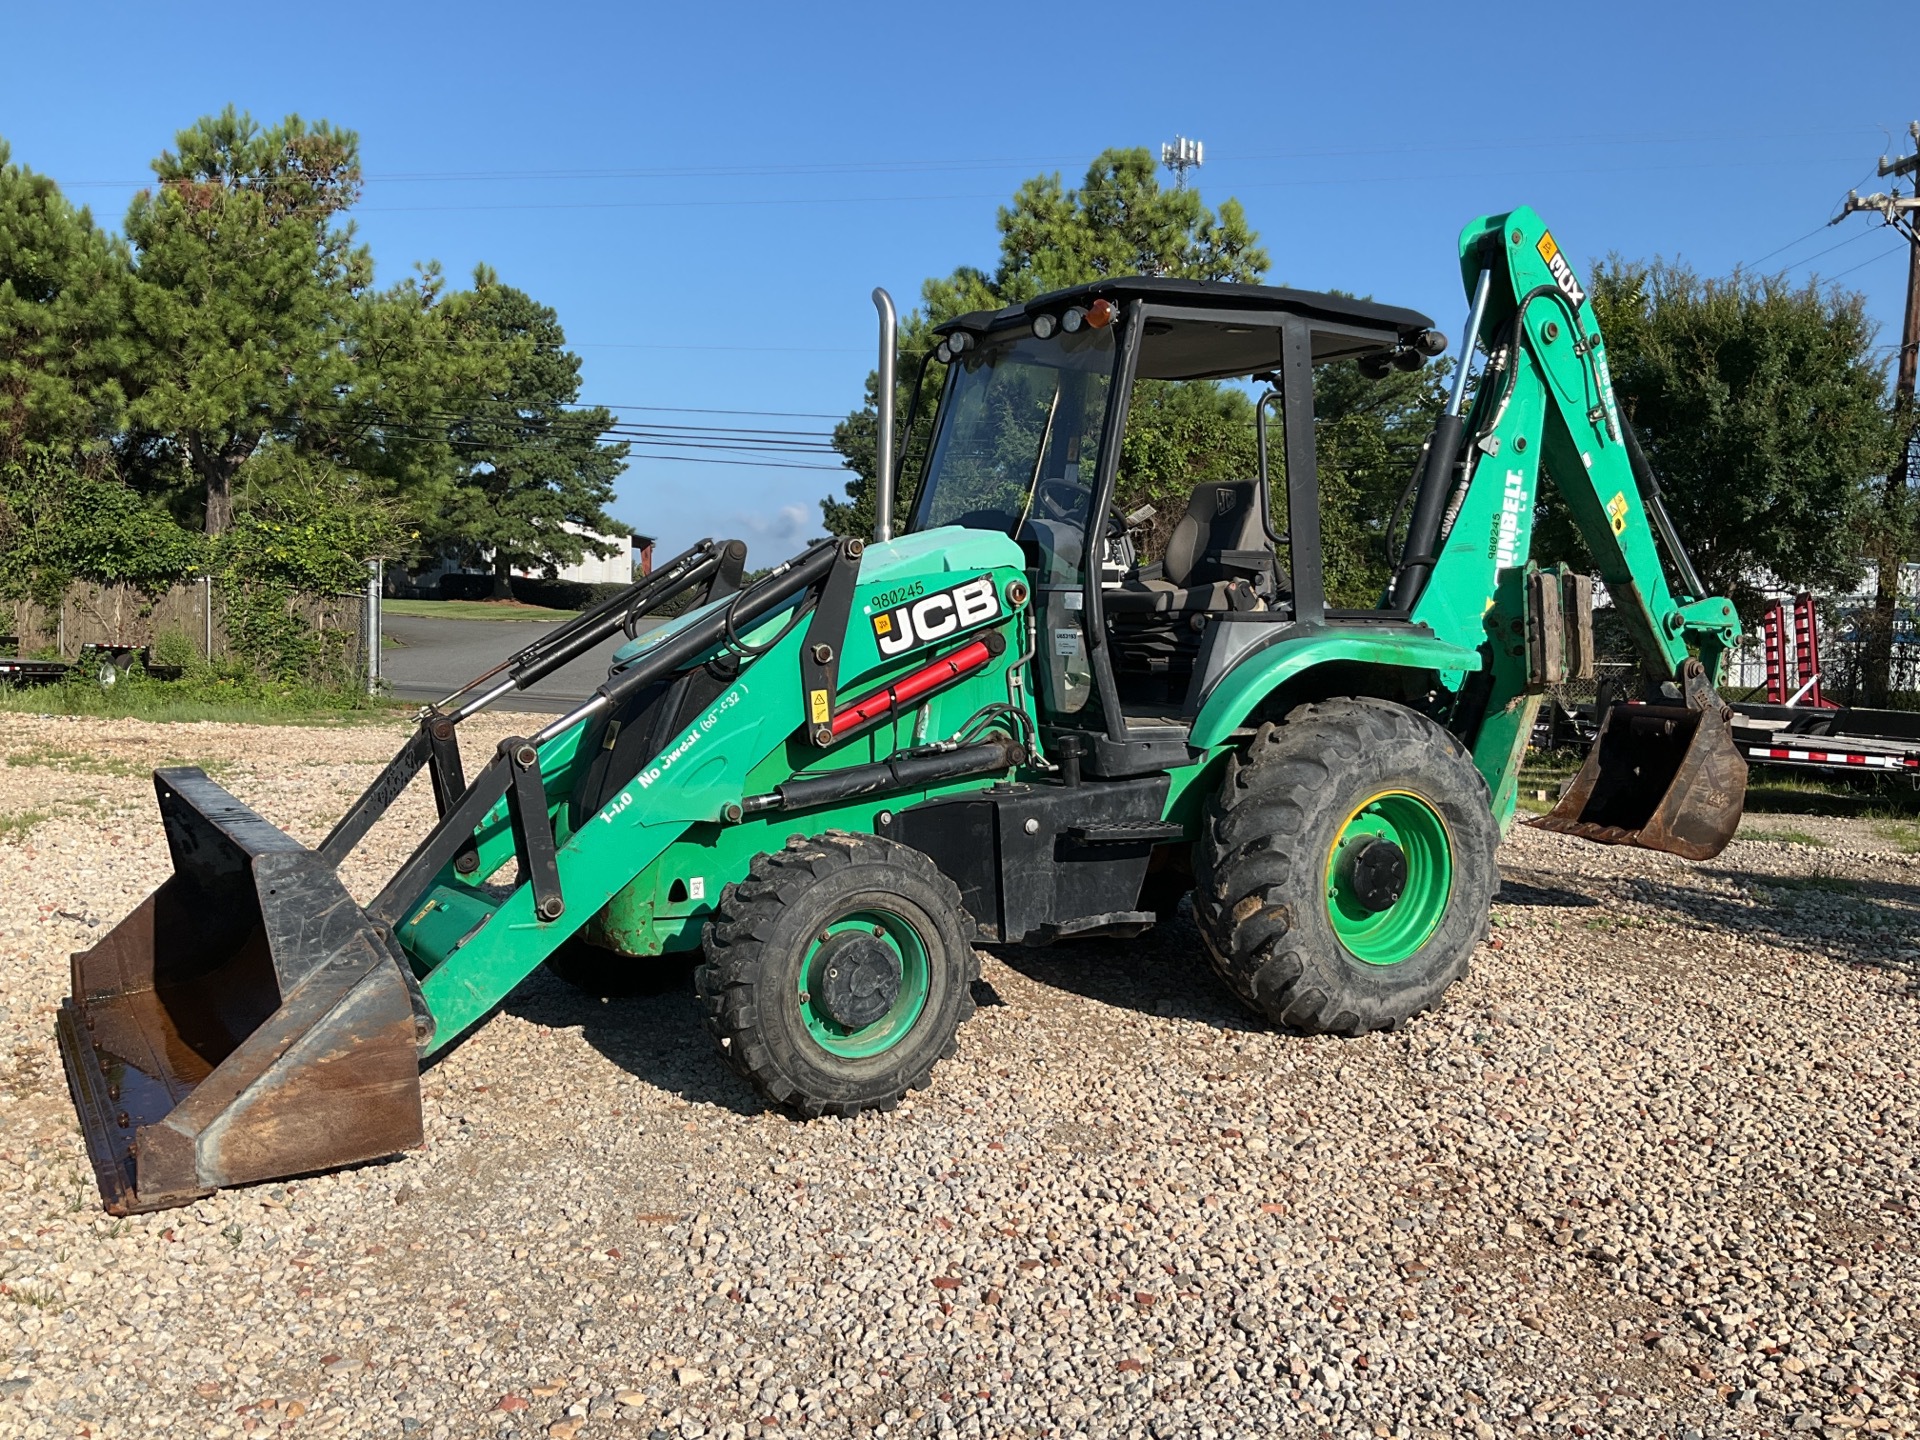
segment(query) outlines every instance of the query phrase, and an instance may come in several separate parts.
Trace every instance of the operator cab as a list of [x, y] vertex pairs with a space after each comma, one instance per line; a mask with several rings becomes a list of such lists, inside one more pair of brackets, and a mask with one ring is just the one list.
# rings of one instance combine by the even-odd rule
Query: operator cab
[[[1075, 735], [1093, 774], [1138, 774], [1185, 762], [1187, 728], [1214, 684], [1245, 656], [1302, 627], [1336, 623], [1407, 624], [1402, 611], [1329, 611], [1322, 580], [1318, 489], [1313, 432], [1313, 373], [1318, 365], [1350, 359], [1376, 371], [1416, 368], [1446, 345], [1423, 314], [1329, 294], [1220, 282], [1130, 276], [1091, 283], [995, 311], [972, 312], [937, 328], [947, 373], [907, 529], [922, 531], [950, 525], [1002, 531], [1021, 543], [1035, 590], [1035, 667], [1043, 724], [1058, 735]], [[1127, 417], [1150, 384], [1198, 380], [1253, 381], [1259, 456], [1251, 474], [1197, 483], [1169, 517], [1146, 505], [1123, 517], [1113, 500], [1127, 454]], [[1280, 417], [1279, 464], [1269, 466], [1268, 411]], [[1139, 541], [1150, 536], [1159, 558], [1141, 564]]]

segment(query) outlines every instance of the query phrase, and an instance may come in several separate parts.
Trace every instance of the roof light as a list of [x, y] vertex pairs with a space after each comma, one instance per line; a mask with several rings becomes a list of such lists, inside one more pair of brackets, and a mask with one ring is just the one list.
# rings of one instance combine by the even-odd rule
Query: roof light
[[972, 346], [972, 337], [965, 332], [956, 332], [947, 339], [952, 351], [956, 355], [962, 354]]
[[1078, 307], [1067, 309], [1061, 320], [1061, 328], [1069, 334], [1079, 332], [1086, 320], [1086, 311]]
[[1103, 329], [1111, 325], [1118, 311], [1112, 301], [1103, 298], [1094, 301], [1087, 311], [1087, 322], [1092, 328]]
[[1035, 337], [1042, 340], [1048, 339], [1055, 333], [1058, 323], [1054, 316], [1043, 313], [1035, 317], [1032, 323], [1032, 331]]
[[951, 346], [947, 341], [943, 340], [936, 349], [935, 354], [937, 359], [943, 363], [949, 363], [953, 357]]

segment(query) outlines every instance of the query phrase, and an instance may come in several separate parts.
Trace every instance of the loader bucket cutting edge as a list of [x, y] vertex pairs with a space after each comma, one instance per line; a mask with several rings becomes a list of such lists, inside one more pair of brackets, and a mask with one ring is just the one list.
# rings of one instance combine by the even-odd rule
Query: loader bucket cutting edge
[[423, 1143], [417, 1045], [431, 1026], [403, 954], [353, 901], [327, 864], [193, 768], [155, 771], [155, 785], [176, 873], [93, 948], [72, 956], [72, 993], [60, 1010], [57, 1028], [68, 1080], [106, 1209], [121, 1215], [183, 1204], [221, 1188], [372, 1159]]
[[1622, 704], [1611, 707], [1577, 777], [1551, 813], [1527, 822], [1537, 827], [1606, 844], [1628, 844], [1702, 861], [1717, 856], [1731, 839], [1741, 816], [1748, 768], [1731, 738], [1730, 713], [1722, 706], [1690, 707]]

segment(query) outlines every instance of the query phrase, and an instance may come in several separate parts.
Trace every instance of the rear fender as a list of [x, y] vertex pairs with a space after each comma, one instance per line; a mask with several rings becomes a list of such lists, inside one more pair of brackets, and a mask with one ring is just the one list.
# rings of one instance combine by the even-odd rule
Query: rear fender
[[[1358, 626], [1320, 630], [1277, 642], [1246, 657], [1206, 695], [1190, 733], [1190, 745], [1209, 750], [1225, 744], [1278, 691], [1320, 667], [1337, 665], [1389, 672], [1413, 672], [1431, 677], [1442, 689], [1457, 690], [1465, 674], [1483, 668], [1481, 654], [1428, 635], [1401, 631], [1374, 634]], [[1365, 693], [1349, 686], [1344, 693]]]

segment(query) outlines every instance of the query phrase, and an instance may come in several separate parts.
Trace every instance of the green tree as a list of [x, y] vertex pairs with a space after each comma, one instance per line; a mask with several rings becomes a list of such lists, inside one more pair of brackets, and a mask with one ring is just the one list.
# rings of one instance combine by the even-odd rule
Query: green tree
[[429, 532], [434, 539], [477, 553], [490, 553], [497, 597], [510, 598], [512, 569], [540, 567], [549, 573], [590, 553], [606, 556], [612, 549], [567, 527], [620, 536], [629, 532], [605, 513], [629, 446], [601, 439], [614, 420], [604, 407], [578, 408], [580, 359], [568, 350], [557, 314], [480, 266], [472, 291], [449, 298], [447, 324], [479, 383], [461, 392], [460, 412], [447, 428], [447, 441], [457, 457], [460, 475], [439, 507]]
[[198, 571], [206, 556], [204, 538], [178, 526], [163, 508], [122, 483], [113, 472], [110, 455], [98, 452], [77, 460], [69, 448], [28, 443], [0, 461], [0, 598], [31, 598], [51, 608], [74, 581], [128, 585], [155, 593]]
[[[1202, 483], [1239, 481], [1257, 476], [1257, 441], [1253, 403], [1243, 391], [1208, 382], [1136, 381], [1115, 486], [1117, 506], [1125, 514], [1150, 504], [1156, 512], [1145, 528], [1147, 553], [1160, 555], [1174, 525], [1183, 517], [1192, 490]], [[1270, 462], [1270, 479], [1282, 476], [1276, 425]]]
[[322, 122], [310, 125], [295, 115], [268, 129], [231, 107], [180, 132], [175, 147], [152, 162], [159, 186], [135, 196], [125, 226], [138, 258], [132, 304], [141, 347], [131, 419], [182, 460], [202, 490], [204, 531], [217, 537], [233, 522], [235, 477], [270, 437], [296, 442], [304, 425], [334, 433], [338, 395], [352, 373], [346, 342], [358, 296], [371, 279], [371, 259], [339, 217], [358, 197], [361, 179], [357, 135]]
[[[1858, 294], [1741, 273], [1721, 279], [1702, 278], [1681, 264], [1625, 262], [1615, 257], [1596, 270], [1591, 297], [1608, 349], [1615, 391], [1663, 482], [1663, 490], [1678, 531], [1710, 592], [1727, 595], [1751, 619], [1757, 616], [1761, 586], [1842, 590], [1859, 581], [1865, 497], [1874, 478], [1888, 469], [1892, 435], [1882, 365], [1872, 359], [1874, 331]], [[1550, 487], [1543, 487], [1543, 553], [1573, 555], [1584, 552]], [[1895, 557], [1905, 549], [1905, 530], [1891, 538]]]
[[[991, 309], [1101, 277], [1155, 272], [1185, 278], [1254, 282], [1266, 272], [1268, 259], [1237, 200], [1227, 200], [1216, 213], [1205, 206], [1196, 190], [1161, 188], [1146, 149], [1111, 149], [1096, 157], [1079, 189], [1065, 189], [1058, 175], [1030, 178], [999, 213], [1000, 263], [992, 274], [967, 266], [923, 283], [920, 306], [902, 320], [897, 415], [903, 420], [925, 356], [933, 347], [932, 327], [971, 310]], [[856, 477], [846, 485], [846, 498], [821, 501], [826, 527], [836, 535], [871, 535], [875, 476], [877, 377], [869, 375], [865, 405], [835, 428], [834, 444]], [[1162, 445], [1142, 442], [1137, 454], [1197, 453], [1191, 428], [1208, 417], [1251, 447], [1251, 409], [1242, 396], [1238, 402], [1168, 402], [1170, 420], [1179, 432]], [[1140, 481], [1146, 490], [1175, 488], [1179, 481], [1157, 477]], [[1143, 424], [1151, 423], [1154, 405], [1137, 406]], [[1228, 447], [1223, 428], [1219, 445], [1196, 447], [1208, 454]], [[923, 393], [919, 413], [926, 415], [933, 397]], [[904, 493], [898, 500], [904, 512], [914, 497]]]
[[19, 459], [28, 446], [52, 445], [64, 449], [98, 448], [120, 423], [125, 403], [124, 381], [131, 357], [128, 327], [129, 260], [125, 246], [95, 226], [88, 211], [71, 206], [51, 180], [10, 162], [10, 147], [0, 139], [0, 461]]
[[452, 428], [474, 398], [505, 393], [511, 386], [508, 348], [479, 333], [463, 318], [471, 308], [459, 294], [449, 294], [438, 265], [429, 263], [398, 285], [361, 294], [351, 314], [343, 346], [351, 371], [351, 385], [341, 388], [328, 424], [304, 423], [298, 432], [303, 453], [326, 460], [361, 480], [360, 492], [369, 497], [401, 497], [406, 508], [423, 516], [435, 514], [467, 471]]

